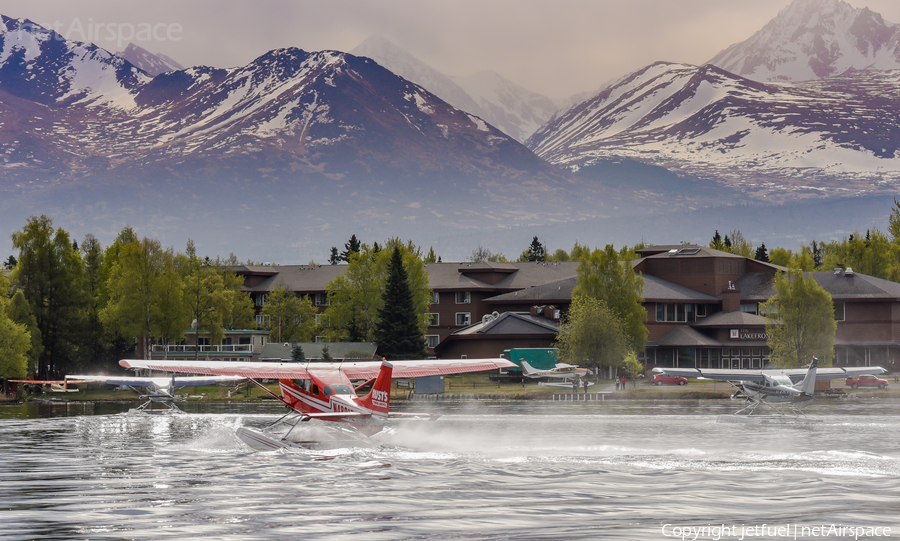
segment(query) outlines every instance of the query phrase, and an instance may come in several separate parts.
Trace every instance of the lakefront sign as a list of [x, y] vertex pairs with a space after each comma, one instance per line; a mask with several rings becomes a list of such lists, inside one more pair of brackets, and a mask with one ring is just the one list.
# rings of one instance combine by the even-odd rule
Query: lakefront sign
[[769, 340], [769, 335], [765, 331], [756, 331], [748, 329], [730, 329], [730, 339], [739, 340]]

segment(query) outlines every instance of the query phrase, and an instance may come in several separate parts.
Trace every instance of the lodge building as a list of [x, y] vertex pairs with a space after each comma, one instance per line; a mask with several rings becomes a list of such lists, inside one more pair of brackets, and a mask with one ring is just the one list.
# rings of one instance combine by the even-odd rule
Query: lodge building
[[[652, 246], [638, 251], [639, 258], [631, 263], [644, 280], [644, 307], [647, 312], [648, 343], [642, 358], [646, 367], [685, 367], [762, 368], [769, 360], [764, 318], [759, 313], [759, 306], [774, 294], [773, 279], [782, 267], [696, 245]], [[568, 309], [576, 283], [578, 262], [467, 263], [430, 263], [426, 265], [434, 300], [424, 318], [428, 323], [426, 337], [429, 353], [439, 358], [494, 357], [513, 347], [551, 347], [561, 319]], [[856, 273], [849, 269], [811, 273], [816, 281], [833, 296], [837, 329], [835, 344], [835, 365], [880, 365], [892, 370], [900, 363], [900, 284]], [[322, 313], [328, 304], [327, 284], [346, 270], [344, 265], [241, 266], [234, 271], [244, 276], [245, 286], [259, 308], [265, 303], [266, 295], [280, 284], [300, 295], [308, 295]]]

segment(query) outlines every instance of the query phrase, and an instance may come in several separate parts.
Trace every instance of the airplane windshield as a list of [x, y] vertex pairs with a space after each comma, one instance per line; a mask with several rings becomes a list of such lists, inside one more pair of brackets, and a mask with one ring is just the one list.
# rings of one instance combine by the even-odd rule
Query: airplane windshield
[[347, 385], [341, 384], [336, 384], [334, 385], [329, 385], [325, 387], [324, 392], [325, 396], [329, 396], [332, 394], [351, 394], [351, 390]]

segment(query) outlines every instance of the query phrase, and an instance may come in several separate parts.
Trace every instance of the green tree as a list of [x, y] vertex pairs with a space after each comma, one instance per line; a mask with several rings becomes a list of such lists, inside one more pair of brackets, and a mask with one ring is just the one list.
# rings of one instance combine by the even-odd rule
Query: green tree
[[164, 345], [182, 339], [189, 323], [183, 301], [184, 284], [180, 275], [175, 268], [173, 251], [162, 248], [158, 240], [146, 238], [119, 245], [119, 256], [111, 268], [107, 286], [109, 290], [110, 300], [99, 313], [99, 319], [105, 326], [115, 329], [120, 335], [137, 337], [137, 353], [139, 358], [149, 359], [152, 340], [157, 339]]
[[721, 251], [727, 251], [726, 247], [720, 234], [716, 229], [713, 237], [709, 244], [710, 248]]
[[334, 362], [334, 360], [330, 353], [329, 349], [327, 344], [323, 346], [323, 347], [321, 355], [321, 361], [324, 362]]
[[13, 248], [19, 250], [18, 263], [11, 276], [13, 285], [22, 292], [31, 307], [36, 320], [44, 348], [40, 358], [38, 370], [41, 377], [57, 376], [80, 367], [87, 361], [82, 343], [88, 301], [84, 284], [84, 270], [79, 252], [73, 249], [69, 234], [63, 229], [54, 229], [50, 217], [30, 217], [23, 229], [12, 234]]
[[648, 315], [643, 305], [643, 277], [634, 272], [630, 263], [619, 261], [617, 252], [612, 245], [607, 245], [604, 250], [596, 249], [588, 256], [581, 258], [577, 271], [576, 287], [573, 291], [573, 299], [584, 296], [603, 301], [610, 310], [621, 320], [629, 340], [629, 348], [637, 352], [643, 351], [648, 337], [648, 332], [644, 323]]
[[228, 307], [223, 317], [223, 326], [229, 330], [255, 328], [255, 312], [253, 302], [249, 294], [243, 290], [243, 278], [235, 273], [230, 268], [223, 271], [223, 281], [228, 303]]
[[555, 344], [560, 350], [560, 359], [571, 364], [592, 366], [602, 370], [623, 366], [624, 360], [631, 350], [629, 337], [622, 322], [608, 306], [605, 301], [582, 295], [573, 298], [569, 311], [563, 318]]
[[[363, 244], [359, 253], [352, 256], [345, 273], [331, 281], [326, 287], [330, 304], [325, 312], [330, 324], [325, 333], [329, 341], [373, 341], [379, 311], [383, 306], [383, 294], [387, 281], [388, 271], [394, 247], [400, 250], [415, 304], [420, 315], [427, 312], [432, 300], [427, 271], [421, 256], [421, 250], [410, 241], [405, 243], [393, 237], [384, 244], [387, 249], [376, 251]], [[425, 328], [424, 317], [420, 317], [423, 333]]]
[[428, 254], [426, 255], [424, 259], [424, 263], [428, 264], [429, 263], [436, 263], [437, 261], [437, 257], [433, 248], [434, 247], [430, 247], [429, 250]]
[[345, 245], [345, 250], [341, 254], [340, 258], [342, 261], [349, 262], [352, 254], [359, 254], [361, 247], [361, 242], [357, 238], [354, 233]]
[[378, 319], [375, 330], [375, 338], [381, 355], [389, 359], [410, 359], [423, 358], [427, 355], [422, 326], [423, 319], [422, 312], [415, 302], [399, 246], [394, 246], [389, 264], [387, 283], [382, 296], [383, 303], [378, 312]]
[[540, 242], [537, 236], [534, 236], [532, 242], [522, 255], [523, 261], [536, 262], [543, 262], [546, 258], [546, 247], [542, 244]]
[[900, 243], [900, 203], [895, 196], [889, 217], [888, 230], [892, 238], [892, 243]]
[[[15, 317], [20, 310], [26, 310], [34, 327], [36, 325], [21, 291], [16, 291], [12, 300], [9, 299], [10, 283], [4, 274], [0, 272], [0, 380], [26, 377], [28, 373], [34, 369], [34, 345], [32, 336], [25, 324], [17, 323]], [[13, 302], [18, 297], [19, 306], [13, 306]]]
[[305, 362], [306, 358], [304, 353], [302, 347], [297, 345], [292, 348], [291, 357], [292, 361], [297, 362]]
[[790, 264], [792, 256], [791, 250], [779, 247], [774, 249], [769, 252], [769, 262], [775, 265], [786, 267]]
[[[35, 372], [38, 360], [43, 350], [40, 331], [30, 306], [24, 296], [23, 291], [17, 290], [9, 300], [6, 309], [6, 314], [12, 322], [23, 326], [28, 331], [30, 339], [30, 346], [27, 353], [27, 373], [31, 374]], [[5, 279], [0, 275], [0, 287], [4, 291], [8, 290], [8, 285], [2, 285]]]
[[266, 323], [263, 327], [270, 332], [270, 339], [280, 343], [295, 340], [299, 342], [310, 342], [315, 331], [316, 327], [315, 319], [317, 311], [308, 297], [300, 298], [281, 284], [267, 295], [266, 302], [261, 311], [261, 315], [266, 316]]
[[205, 336], [211, 345], [220, 343], [224, 335], [225, 316], [230, 308], [230, 295], [226, 290], [223, 275], [216, 267], [197, 257], [192, 241], [189, 241], [185, 255], [179, 258], [179, 265], [184, 283], [184, 301], [191, 327], [196, 333], [198, 345], [195, 349], [195, 358], [199, 358], [199, 345], [201, 338]]
[[743, 235], [739, 230], [732, 230], [730, 234], [730, 242], [729, 251], [734, 254], [749, 258], [753, 258], [755, 254], [755, 250], [753, 246]]
[[769, 258], [767, 250], [763, 242], [760, 247], [756, 249], [756, 252], [754, 258], [756, 260], [764, 262], [769, 262]]
[[548, 260], [558, 262], [569, 261], [569, 253], [565, 250], [560, 248], [560, 249], [555, 250], [553, 254], [548, 257]]
[[773, 285], [776, 293], [768, 300], [760, 306], [760, 312], [766, 315], [766, 331], [769, 335], [768, 344], [771, 350], [771, 361], [779, 367], [795, 368], [807, 365], [814, 355], [826, 366], [830, 365], [833, 355], [835, 334], [837, 325], [834, 316], [834, 307], [831, 296], [816, 282], [811, 274], [792, 268], [785, 274], [780, 271], [775, 276]]
[[336, 246], [333, 246], [330, 253], [329, 262], [332, 265], [336, 265], [340, 263], [341, 257]]

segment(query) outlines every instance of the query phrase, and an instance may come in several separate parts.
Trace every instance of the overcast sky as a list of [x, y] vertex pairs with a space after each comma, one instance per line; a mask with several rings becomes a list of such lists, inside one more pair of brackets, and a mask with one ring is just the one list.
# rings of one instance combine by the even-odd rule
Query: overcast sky
[[[597, 88], [604, 83], [657, 60], [703, 63], [730, 44], [745, 40], [788, 5], [789, 0], [521, 0], [255, 0], [155, 0], [137, 3], [118, 0], [1, 0], [0, 14], [28, 18], [39, 24], [53, 26], [68, 38], [83, 41], [93, 29], [90, 40], [112, 51], [119, 50], [119, 34], [127, 38], [130, 27], [139, 32], [141, 24], [155, 27], [157, 38], [135, 42], [152, 52], [162, 52], [187, 66], [202, 64], [220, 67], [240, 66], [273, 48], [293, 46], [310, 51], [329, 49], [349, 51], [370, 35], [382, 35], [435, 68], [449, 75], [465, 75], [490, 69], [527, 88], [556, 99]], [[900, 22], [900, 3], [896, 0], [866, 0], [853, 7], [867, 6], [892, 22]], [[108, 40], [112, 24], [114, 39]], [[103, 23], [98, 40], [96, 29]]]

